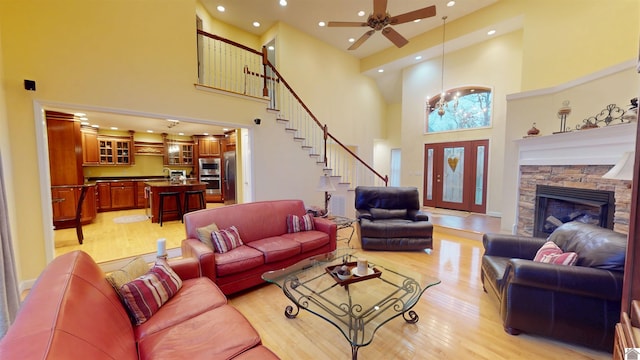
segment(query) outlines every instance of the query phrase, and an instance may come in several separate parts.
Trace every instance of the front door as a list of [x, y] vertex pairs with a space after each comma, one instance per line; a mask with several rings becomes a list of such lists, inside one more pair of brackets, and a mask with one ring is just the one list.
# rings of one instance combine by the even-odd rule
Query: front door
[[481, 213], [486, 213], [486, 187], [488, 156], [488, 140], [477, 140], [473, 141], [454, 142], [431, 144], [425, 144], [424, 169], [424, 183], [423, 200], [424, 206], [443, 208]]

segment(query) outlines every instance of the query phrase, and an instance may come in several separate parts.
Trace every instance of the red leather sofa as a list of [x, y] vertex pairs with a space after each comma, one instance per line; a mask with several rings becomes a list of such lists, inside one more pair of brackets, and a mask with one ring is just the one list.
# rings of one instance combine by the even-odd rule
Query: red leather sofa
[[[286, 220], [288, 215], [304, 216], [306, 212], [303, 202], [299, 200], [276, 200], [238, 204], [190, 212], [184, 215], [186, 238], [181, 245], [183, 258], [194, 258], [198, 260], [201, 273], [215, 282], [226, 295], [231, 294], [264, 283], [261, 276], [264, 272], [284, 268], [312, 256], [336, 250], [336, 225], [332, 221], [317, 217], [313, 218], [315, 230], [288, 233]], [[218, 253], [211, 247], [198, 239], [197, 229], [208, 226], [214, 222], [220, 230], [235, 226], [244, 244], [225, 253]]]
[[22, 305], [16, 319], [0, 342], [0, 359], [93, 359], [191, 359], [279, 359], [276, 355], [261, 344], [260, 336], [244, 316], [227, 303], [226, 296], [207, 278], [199, 277], [198, 267], [192, 259], [169, 264], [183, 281], [182, 288], [147, 321], [139, 326], [134, 326], [117, 293], [106, 279], [104, 273], [87, 253], [76, 251], [61, 256], [53, 260], [42, 273]]

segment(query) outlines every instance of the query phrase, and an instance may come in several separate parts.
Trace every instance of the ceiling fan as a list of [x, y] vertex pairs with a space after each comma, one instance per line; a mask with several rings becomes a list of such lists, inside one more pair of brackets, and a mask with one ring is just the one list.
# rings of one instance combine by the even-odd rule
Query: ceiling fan
[[381, 31], [383, 35], [398, 47], [402, 47], [409, 41], [390, 26], [396, 25], [416, 20], [435, 16], [436, 12], [435, 5], [412, 11], [396, 16], [391, 16], [387, 11], [387, 0], [373, 0], [373, 13], [370, 14], [366, 22], [349, 22], [331, 21], [327, 23], [328, 27], [365, 27], [367, 26], [373, 29], [368, 31], [363, 35], [348, 48], [350, 50], [355, 50], [371, 36], [377, 31]]

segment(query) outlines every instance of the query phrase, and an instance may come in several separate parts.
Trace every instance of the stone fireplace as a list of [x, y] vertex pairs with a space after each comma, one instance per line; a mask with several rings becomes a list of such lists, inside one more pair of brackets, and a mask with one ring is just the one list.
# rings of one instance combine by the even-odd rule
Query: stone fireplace
[[[616, 162], [622, 158], [625, 151], [633, 151], [635, 147], [636, 123], [611, 126], [605, 128], [591, 129], [518, 140], [519, 150], [519, 170], [517, 234], [521, 235], [546, 237], [554, 228], [553, 223], [559, 224], [568, 221], [573, 217], [576, 221], [597, 222], [601, 226], [610, 228], [621, 233], [628, 233], [631, 197], [631, 181], [601, 178]], [[540, 207], [538, 192], [540, 188], [552, 188], [551, 200], [546, 200], [543, 206], [548, 207], [550, 202], [554, 211], [560, 211], [555, 215], [541, 215], [544, 209], [536, 209], [536, 203]], [[579, 200], [577, 205], [572, 208], [556, 209], [568, 206], [562, 203], [574, 194], [588, 194], [585, 199]], [[544, 229], [536, 229], [536, 215], [545, 223], [541, 225]], [[594, 216], [605, 217], [602, 223], [600, 218], [593, 220]], [[551, 223], [546, 223], [548, 217]]]

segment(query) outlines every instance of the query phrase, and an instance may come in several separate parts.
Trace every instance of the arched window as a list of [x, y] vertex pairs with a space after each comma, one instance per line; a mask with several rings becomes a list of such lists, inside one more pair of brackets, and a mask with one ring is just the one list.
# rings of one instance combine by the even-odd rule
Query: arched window
[[491, 116], [492, 94], [491, 88], [476, 86], [466, 86], [449, 90], [445, 94], [444, 101], [441, 102], [441, 94], [427, 99], [426, 107], [426, 132], [432, 132], [451, 131], [482, 128], [491, 126]]

